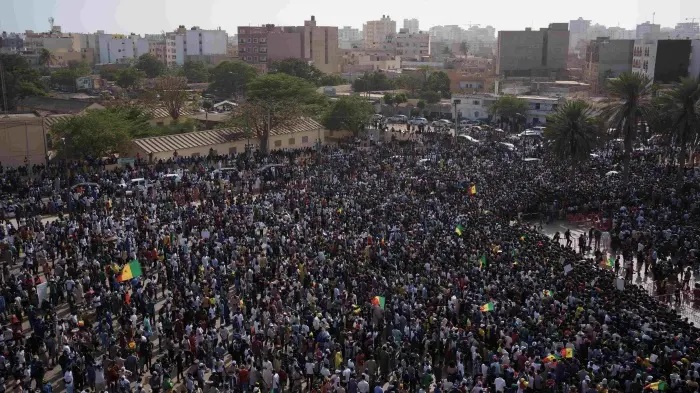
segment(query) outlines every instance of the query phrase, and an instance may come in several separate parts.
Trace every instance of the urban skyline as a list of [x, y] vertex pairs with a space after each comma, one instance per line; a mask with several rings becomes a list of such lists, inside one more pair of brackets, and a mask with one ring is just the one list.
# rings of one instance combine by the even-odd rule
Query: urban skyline
[[[256, 26], [268, 23], [280, 25], [293, 25], [314, 15], [320, 24], [328, 26], [350, 26], [361, 28], [366, 21], [379, 19], [383, 15], [389, 15], [401, 28], [403, 19], [419, 19], [421, 31], [437, 25], [458, 25], [467, 29], [470, 25], [492, 26], [497, 30], [520, 30], [528, 27], [539, 28], [554, 22], [567, 22], [581, 17], [602, 25], [634, 29], [637, 24], [650, 20], [667, 28], [692, 20], [700, 21], [700, 2], [693, 0], [622, 0], [614, 2], [596, 0], [568, 5], [565, 9], [554, 0], [543, 0], [535, 11], [530, 4], [512, 0], [496, 0], [487, 8], [471, 9], [468, 4], [450, 4], [450, 13], [446, 16], [443, 8], [427, 10], [428, 0], [414, 0], [408, 1], [386, 0], [379, 9], [369, 0], [354, 1], [353, 8], [337, 12], [337, 5], [315, 0], [272, 0], [263, 8], [252, 8], [241, 12], [233, 2], [221, 0], [200, 0], [197, 7], [192, 7], [183, 0], [151, 0], [147, 2], [132, 0], [104, 0], [97, 2], [86, 0], [5, 0], [0, 7], [0, 31], [16, 32], [49, 30], [48, 18], [52, 16], [64, 32], [88, 33], [102, 30], [112, 33], [133, 33], [141, 34], [175, 30], [179, 25], [198, 26], [207, 29], [221, 28], [234, 35], [238, 26]], [[510, 9], [509, 15], [494, 15], [491, 9]], [[458, 19], [453, 15], [465, 15]]]

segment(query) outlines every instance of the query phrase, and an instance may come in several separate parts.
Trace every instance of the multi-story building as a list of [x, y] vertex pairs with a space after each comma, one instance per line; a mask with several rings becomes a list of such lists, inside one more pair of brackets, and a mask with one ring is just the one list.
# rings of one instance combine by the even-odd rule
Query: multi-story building
[[[607, 29], [607, 33], [608, 31], [607, 37], [614, 40], [632, 40], [636, 39], [636, 30], [625, 29], [620, 27], [611, 27]], [[593, 40], [601, 36], [591, 37], [589, 33], [589, 39]]]
[[430, 35], [426, 32], [411, 33], [405, 29], [401, 29], [397, 34], [388, 36], [387, 40], [395, 45], [396, 55], [408, 60], [420, 60], [430, 56]]
[[[453, 103], [457, 100], [456, 109], [459, 118], [473, 120], [484, 120], [490, 118], [489, 108], [498, 100], [499, 96], [494, 94], [470, 94], [462, 96], [452, 96]], [[528, 102], [528, 109], [525, 115], [527, 124], [545, 124], [547, 116], [553, 114], [561, 103], [560, 97], [549, 97], [526, 95], [517, 96]]]
[[387, 41], [387, 37], [393, 34], [396, 34], [396, 21], [394, 21], [387, 15], [382, 15], [381, 19], [367, 22], [363, 25], [363, 35], [364, 45], [366, 49], [374, 49], [378, 48]]
[[346, 26], [338, 29], [339, 43], [339, 49], [352, 49], [361, 46], [363, 40], [362, 36], [362, 32], [358, 29], [350, 26]]
[[59, 31], [55, 31], [50, 33], [36, 33], [30, 30], [25, 31], [24, 46], [25, 50], [36, 51], [45, 49], [51, 52], [60, 51], [74, 51], [79, 52], [81, 48], [79, 39], [77, 39], [73, 34], [64, 34]]
[[700, 79], [700, 39], [692, 40], [691, 49], [691, 56], [689, 70], [689, 77], [692, 77]]
[[216, 30], [205, 30], [195, 26], [187, 30], [184, 26], [180, 26], [174, 33], [175, 51], [175, 64], [182, 65], [189, 56], [196, 56], [227, 55], [228, 34], [220, 28]]
[[636, 39], [658, 39], [661, 33], [661, 26], [658, 24], [654, 24], [648, 21], [637, 25], [636, 30]]
[[411, 34], [415, 34], [420, 32], [419, 24], [419, 20], [414, 18], [410, 19], [404, 19], [403, 24], [403, 29], [405, 29]]
[[338, 64], [338, 28], [330, 26], [317, 26], [315, 17], [311, 16], [311, 20], [305, 21], [304, 26], [276, 26], [271, 24], [262, 26], [250, 27], [238, 27], [238, 53], [241, 60], [254, 66], [266, 73], [271, 62], [291, 58], [301, 59], [312, 62], [318, 69], [325, 73], [335, 73], [339, 71]]
[[680, 23], [676, 24], [673, 35], [673, 38], [684, 39], [696, 39], [700, 38], [700, 23], [696, 22], [690, 22], [686, 23]]
[[579, 17], [578, 19], [574, 20], [570, 20], [569, 25], [570, 38], [569, 43], [569, 53], [576, 53], [579, 46], [579, 42], [583, 40], [584, 41], [588, 39], [588, 31], [592, 22]]
[[93, 39], [87, 37], [86, 41], [91, 43], [98, 53], [96, 63], [101, 64], [110, 64], [129, 63], [134, 61], [140, 56], [149, 52], [149, 42], [144, 38], [135, 34], [126, 35], [118, 34], [106, 34], [102, 31], [98, 31]]
[[606, 37], [600, 37], [589, 42], [586, 52], [586, 64], [584, 72], [584, 77], [590, 86], [592, 91], [597, 93], [604, 89], [606, 79], [618, 77], [622, 73], [632, 71], [632, 67], [634, 48], [634, 40], [613, 40]]
[[496, 73], [504, 77], [556, 77], [562, 75], [566, 68], [569, 43], [568, 23], [555, 23], [536, 31], [528, 28], [523, 31], [500, 31], [498, 37], [498, 54], [496, 68]]
[[163, 34], [146, 34], [145, 37], [148, 43], [149, 47], [149, 53], [159, 60], [165, 64], [167, 64], [167, 53], [166, 36]]
[[688, 76], [691, 66], [691, 57], [693, 48], [691, 40], [669, 40], [647, 39], [639, 39], [634, 42], [632, 71], [644, 74], [649, 78], [656, 83], [671, 83], [679, 81], [680, 78]]
[[448, 25], [444, 26], [435, 26], [430, 28], [429, 31], [432, 38], [437, 41], [456, 42], [460, 42], [464, 39], [466, 35], [466, 31], [458, 25]]
[[24, 47], [24, 39], [19, 34], [13, 33], [2, 32], [0, 36], [0, 53], [15, 52], [21, 51]]

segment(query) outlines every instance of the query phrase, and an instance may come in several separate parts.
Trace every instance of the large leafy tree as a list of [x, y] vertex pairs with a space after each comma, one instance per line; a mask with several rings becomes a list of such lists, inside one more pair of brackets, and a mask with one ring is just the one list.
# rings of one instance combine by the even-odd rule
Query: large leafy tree
[[140, 56], [135, 64], [135, 68], [145, 73], [146, 77], [150, 78], [154, 78], [163, 75], [165, 72], [166, 68], [165, 64], [156, 57], [149, 53], [147, 53]]
[[0, 109], [15, 110], [17, 101], [30, 96], [44, 95], [45, 91], [39, 79], [40, 75], [36, 70], [31, 69], [28, 63], [23, 57], [16, 55], [0, 54], [0, 69], [4, 71], [5, 84], [7, 104], [7, 109], [4, 105], [4, 100], [0, 96]]
[[633, 148], [633, 144], [637, 137], [640, 123], [649, 120], [652, 114], [651, 98], [652, 94], [652, 83], [650, 79], [641, 73], [633, 73], [629, 72], [621, 74], [618, 78], [608, 80], [608, 93], [611, 99], [603, 111], [603, 116], [610, 128], [613, 128], [616, 136], [620, 136], [624, 141], [623, 164], [623, 179], [629, 180], [630, 160]]
[[300, 59], [292, 58], [275, 61], [270, 65], [270, 72], [275, 73], [283, 73], [303, 79], [315, 85], [319, 85], [321, 79], [324, 74], [314, 66], [308, 62]]
[[422, 88], [424, 83], [419, 75], [412, 73], [406, 73], [401, 75], [397, 78], [395, 82], [397, 87], [407, 90], [409, 94], [413, 96], [417, 94]]
[[60, 156], [71, 159], [92, 158], [102, 157], [112, 153], [123, 152], [129, 144], [132, 125], [125, 117], [114, 111], [104, 110], [91, 110], [83, 115], [64, 119], [53, 125], [51, 134]]
[[325, 98], [316, 92], [314, 85], [303, 79], [280, 73], [261, 75], [253, 80], [247, 86], [247, 100], [232, 113], [231, 121], [232, 125], [240, 127], [254, 134], [258, 139], [261, 152], [268, 153], [269, 130], [285, 127], [302, 116], [318, 117], [324, 110]]
[[513, 95], [502, 95], [489, 108], [489, 113], [493, 116], [500, 116], [502, 122], [510, 125], [512, 132], [525, 120], [525, 113], [528, 111], [529, 107], [528, 101]]
[[106, 64], [99, 67], [99, 73], [100, 77], [106, 80], [114, 82], [118, 79], [119, 73], [123, 68], [119, 66], [112, 64]]
[[545, 132], [545, 137], [552, 142], [552, 149], [555, 155], [562, 159], [571, 163], [573, 168], [575, 163], [586, 160], [595, 146], [601, 133], [602, 124], [595, 115], [592, 107], [586, 102], [582, 100], [574, 100], [566, 102], [558, 108], [556, 112], [548, 117]]
[[364, 92], [382, 90], [389, 90], [393, 89], [395, 85], [393, 81], [389, 79], [386, 74], [380, 71], [375, 71], [370, 73], [366, 73], [361, 77], [355, 79], [352, 84], [353, 90], [356, 92]]
[[69, 63], [67, 68], [58, 69], [52, 72], [50, 78], [51, 85], [64, 87], [75, 88], [76, 84], [76, 79], [89, 74], [90, 70], [87, 64], [76, 62]]
[[204, 62], [200, 61], [192, 60], [188, 60], [183, 63], [182, 71], [188, 82], [193, 83], [206, 83], [209, 79], [209, 70], [207, 66]]
[[224, 61], [212, 69], [210, 75], [210, 80], [209, 91], [216, 96], [223, 98], [236, 98], [246, 94], [248, 85], [257, 75], [257, 70], [248, 64], [238, 61]]
[[182, 111], [188, 105], [187, 81], [184, 77], [170, 76], [156, 77], [154, 87], [151, 91], [147, 93], [147, 100], [153, 107], [160, 106], [165, 108], [173, 120], [178, 120]]
[[695, 78], [683, 78], [680, 82], [675, 84], [673, 88], [665, 91], [661, 93], [658, 100], [654, 102], [657, 106], [655, 112], [655, 116], [662, 116], [668, 126], [665, 130], [672, 145], [678, 148], [678, 173], [681, 178], [684, 173], [685, 163], [687, 156], [688, 146], [694, 143], [698, 135], [700, 135], [700, 81]]
[[448, 76], [445, 72], [441, 71], [437, 71], [429, 74], [426, 82], [423, 87], [423, 91], [429, 91], [438, 92], [442, 98], [451, 98], [450, 89], [450, 80]]
[[329, 108], [323, 118], [323, 123], [326, 128], [330, 130], [349, 130], [356, 134], [363, 129], [374, 112], [373, 106], [366, 100], [356, 95], [341, 97], [337, 100], [331, 103]]
[[138, 87], [140, 83], [145, 76], [145, 73], [133, 67], [130, 67], [119, 70], [116, 75], [116, 84], [120, 87], [125, 89], [129, 89]]
[[405, 93], [398, 93], [394, 94], [390, 93], [386, 93], [383, 98], [385, 104], [393, 107], [394, 114], [395, 113], [399, 105], [403, 103], [407, 102], [408, 99]]

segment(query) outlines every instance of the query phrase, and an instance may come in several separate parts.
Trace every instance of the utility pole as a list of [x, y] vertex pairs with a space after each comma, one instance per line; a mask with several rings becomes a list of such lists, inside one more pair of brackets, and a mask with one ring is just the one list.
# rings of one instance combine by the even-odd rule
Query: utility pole
[[0, 88], [2, 92], [3, 104], [3, 106], [5, 117], [9, 117], [8, 114], [8, 108], [6, 92], [4, 66], [1, 60], [0, 62]]

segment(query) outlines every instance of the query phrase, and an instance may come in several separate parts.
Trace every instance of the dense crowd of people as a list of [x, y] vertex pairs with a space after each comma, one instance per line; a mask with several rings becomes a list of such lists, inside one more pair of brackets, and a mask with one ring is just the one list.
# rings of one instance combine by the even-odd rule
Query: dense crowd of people
[[[134, 392], [148, 391], [291, 392], [354, 393], [413, 392], [588, 393], [661, 391], [698, 392], [700, 329], [636, 285], [618, 286], [617, 273], [630, 280], [632, 269], [651, 275], [661, 288], [686, 289], [697, 266], [699, 191], [692, 172], [680, 181], [649, 152], [637, 155], [629, 184], [608, 173], [615, 166], [614, 155], [594, 159], [575, 168], [542, 155], [543, 161], [529, 160], [497, 143], [465, 144], [447, 135], [427, 134], [418, 142], [348, 145], [330, 148], [234, 156], [187, 157], [117, 169], [76, 163], [2, 170], [2, 290], [0, 316], [4, 323], [0, 361], [1, 391]], [[545, 236], [523, 218], [534, 213], [547, 220], [594, 213], [601, 225], [591, 228], [575, 249]], [[129, 179], [145, 178], [149, 186], [128, 188]]]

